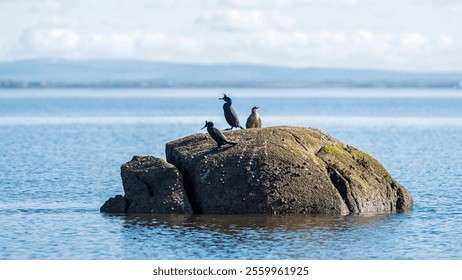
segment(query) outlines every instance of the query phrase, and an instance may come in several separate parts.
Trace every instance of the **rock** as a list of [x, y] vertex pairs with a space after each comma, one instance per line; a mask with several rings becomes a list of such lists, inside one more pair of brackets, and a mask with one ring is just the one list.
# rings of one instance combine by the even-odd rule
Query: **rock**
[[[237, 214], [263, 213], [268, 214], [311, 213], [337, 214], [405, 211], [411, 208], [413, 202], [410, 194], [404, 187], [397, 183], [377, 160], [362, 151], [347, 145], [316, 129], [283, 126], [258, 129], [229, 131], [223, 132], [229, 140], [239, 143], [234, 146], [216, 147], [216, 143], [207, 134], [199, 133], [167, 143], [166, 148], [167, 161], [176, 166], [183, 174], [184, 186], [194, 213]], [[137, 196], [139, 192], [145, 192], [144, 196], [148, 195], [147, 188], [140, 185], [129, 196]], [[149, 173], [144, 175], [154, 182], [162, 178], [153, 179], [158, 175]], [[124, 186], [139, 181], [124, 179]], [[143, 206], [136, 210], [147, 210]]]
[[121, 173], [125, 196], [118, 195], [108, 200], [101, 208], [101, 212], [120, 213], [166, 213], [187, 214], [191, 213], [224, 214], [277, 214], [310, 213], [337, 214], [387, 212], [398, 212], [410, 209], [413, 203], [412, 198], [408, 190], [394, 180], [382, 165], [375, 159], [366, 153], [343, 143], [317, 129], [293, 127], [272, 127], [260, 129], [228, 131], [223, 132], [230, 141], [239, 142], [236, 146], [227, 145], [220, 147], [206, 134], [199, 133], [167, 143], [166, 150], [168, 163], [161, 159], [150, 156], [134, 156], [132, 160], [121, 166]]
[[[121, 166], [121, 174], [125, 195], [124, 199], [127, 200], [126, 213], [164, 213], [179, 214], [192, 213], [191, 206], [185, 195], [182, 176], [176, 167], [166, 162], [162, 159], [149, 156], [134, 156], [132, 160]], [[110, 211], [103, 211], [103, 206], [100, 211], [115, 213]], [[108, 201], [105, 203], [110, 205], [113, 203]], [[122, 209], [117, 206], [117, 210]], [[109, 209], [113, 208], [105, 208], [104, 210]]]
[[100, 209], [100, 212], [117, 214], [126, 213], [128, 208], [128, 201], [121, 195], [116, 195], [116, 196], [106, 201]]

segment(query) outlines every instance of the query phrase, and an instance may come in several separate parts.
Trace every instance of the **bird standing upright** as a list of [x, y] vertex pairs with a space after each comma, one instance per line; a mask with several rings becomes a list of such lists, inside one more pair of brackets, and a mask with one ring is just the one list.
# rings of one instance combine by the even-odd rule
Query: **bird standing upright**
[[251, 115], [248, 118], [246, 124], [246, 128], [261, 128], [262, 126], [262, 124], [261, 119], [258, 113], [258, 111], [259, 107], [253, 107], [251, 111]]
[[225, 118], [227, 122], [231, 127], [225, 130], [230, 130], [234, 128], [234, 127], [238, 127], [242, 129], [245, 129], [240, 125], [239, 120], [237, 114], [231, 105], [232, 105], [232, 101], [229, 97], [224, 94], [223, 98], [219, 98], [219, 100], [224, 100], [225, 102], [223, 106], [224, 114]]
[[201, 130], [205, 128], [206, 127], [209, 134], [216, 142], [218, 146], [219, 147], [223, 145], [228, 144], [236, 145], [238, 143], [228, 141], [225, 136], [224, 136], [220, 130], [214, 127], [214, 123], [212, 122], [205, 121], [205, 125]]

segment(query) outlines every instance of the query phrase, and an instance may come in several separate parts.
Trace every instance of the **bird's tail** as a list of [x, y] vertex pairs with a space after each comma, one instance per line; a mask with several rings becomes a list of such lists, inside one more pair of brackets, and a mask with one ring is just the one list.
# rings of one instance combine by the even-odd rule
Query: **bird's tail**
[[237, 142], [233, 142], [227, 141], [226, 144], [237, 145], [238, 143]]
[[238, 125], [240, 129], [246, 129], [240, 125]]

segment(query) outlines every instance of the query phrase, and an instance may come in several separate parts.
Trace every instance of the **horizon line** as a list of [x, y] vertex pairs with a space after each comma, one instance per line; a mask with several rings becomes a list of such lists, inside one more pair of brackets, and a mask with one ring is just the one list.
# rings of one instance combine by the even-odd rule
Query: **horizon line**
[[192, 62], [168, 60], [161, 60], [118, 58], [69, 58], [47, 57], [38, 57], [34, 58], [24, 58], [0, 59], [0, 64], [6, 63], [29, 62], [69, 62], [73, 63], [98, 62], [139, 63], [156, 64], [186, 65], [195, 66], [222, 66], [229, 67], [238, 66], [253, 67], [276, 68], [296, 70], [318, 69], [319, 70], [337, 70], [363, 72], [385, 72], [417, 74], [462, 74], [462, 70], [439, 70], [435, 69], [431, 70], [414, 70], [391, 68], [370, 68], [338, 66], [321, 66], [315, 65], [295, 66], [276, 64], [259, 63], [237, 62]]

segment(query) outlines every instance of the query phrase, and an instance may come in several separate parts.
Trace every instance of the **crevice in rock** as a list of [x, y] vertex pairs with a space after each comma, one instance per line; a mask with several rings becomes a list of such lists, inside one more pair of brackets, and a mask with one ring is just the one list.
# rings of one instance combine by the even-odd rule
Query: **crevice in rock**
[[347, 206], [350, 212], [358, 212], [357, 204], [355, 200], [352, 196], [348, 191], [349, 187], [349, 182], [336, 168], [329, 164], [327, 165], [327, 169], [329, 176], [329, 177], [332, 183], [339, 193], [343, 200]]
[[324, 162], [325, 162], [319, 155], [319, 154], [324, 148], [325, 147], [321, 147], [315, 154], [315, 156]]
[[154, 195], [154, 191], [152, 187], [147, 183], [141, 179], [142, 178], [138, 175], [136, 175], [136, 177], [138, 180], [140, 182], [145, 186], [148, 191], [150, 196], [153, 197]]
[[361, 207], [360, 204], [352, 191], [352, 183], [349, 177], [342, 173], [341, 172], [342, 177], [347, 183], [348, 189], [347, 187], [349, 200], [351, 202], [353, 210], [353, 212], [358, 213], [362, 212], [361, 211]]
[[195, 192], [194, 191], [195, 187], [194, 186], [194, 182], [193, 178], [184, 173], [178, 168], [183, 178], [183, 184], [186, 195], [187, 198], [191, 206], [192, 210], [194, 214], [202, 214], [202, 209], [198, 204], [196, 200]]
[[[188, 172], [184, 171], [181, 167], [181, 159], [177, 159], [172, 156], [173, 152], [167, 150], [167, 162], [168, 162], [176, 167], [180, 173], [183, 179], [183, 185], [187, 200], [191, 206], [191, 208], [193, 212], [193, 214], [202, 214], [203, 210], [202, 209], [198, 204], [196, 198], [195, 191], [194, 193], [195, 187], [194, 181], [193, 177], [188, 174]], [[177, 165], [175, 160], [179, 160], [179, 164]]]
[[360, 205], [355, 197], [351, 191], [351, 183], [349, 178], [343, 172], [339, 171], [337, 166], [329, 161], [324, 160], [319, 154], [323, 151], [324, 147], [321, 147], [315, 154], [316, 157], [321, 160], [325, 164], [327, 173], [328, 173], [330, 181], [337, 190], [351, 213], [357, 213], [361, 212]]
[[127, 213], [129, 208], [130, 208], [130, 206], [131, 202], [129, 201], [125, 195], [123, 197], [125, 201], [124, 209], [124, 213]]
[[[405, 204], [406, 206], [404, 194], [401, 188], [398, 188], [397, 191], [396, 209], [396, 211], [402, 211], [406, 210], [404, 208]], [[393, 183], [394, 185], [394, 182]]]
[[298, 136], [292, 133], [289, 134], [294, 138], [294, 139], [297, 143], [298, 144], [306, 150], [304, 151], [310, 152], [310, 151], [300, 140]]

